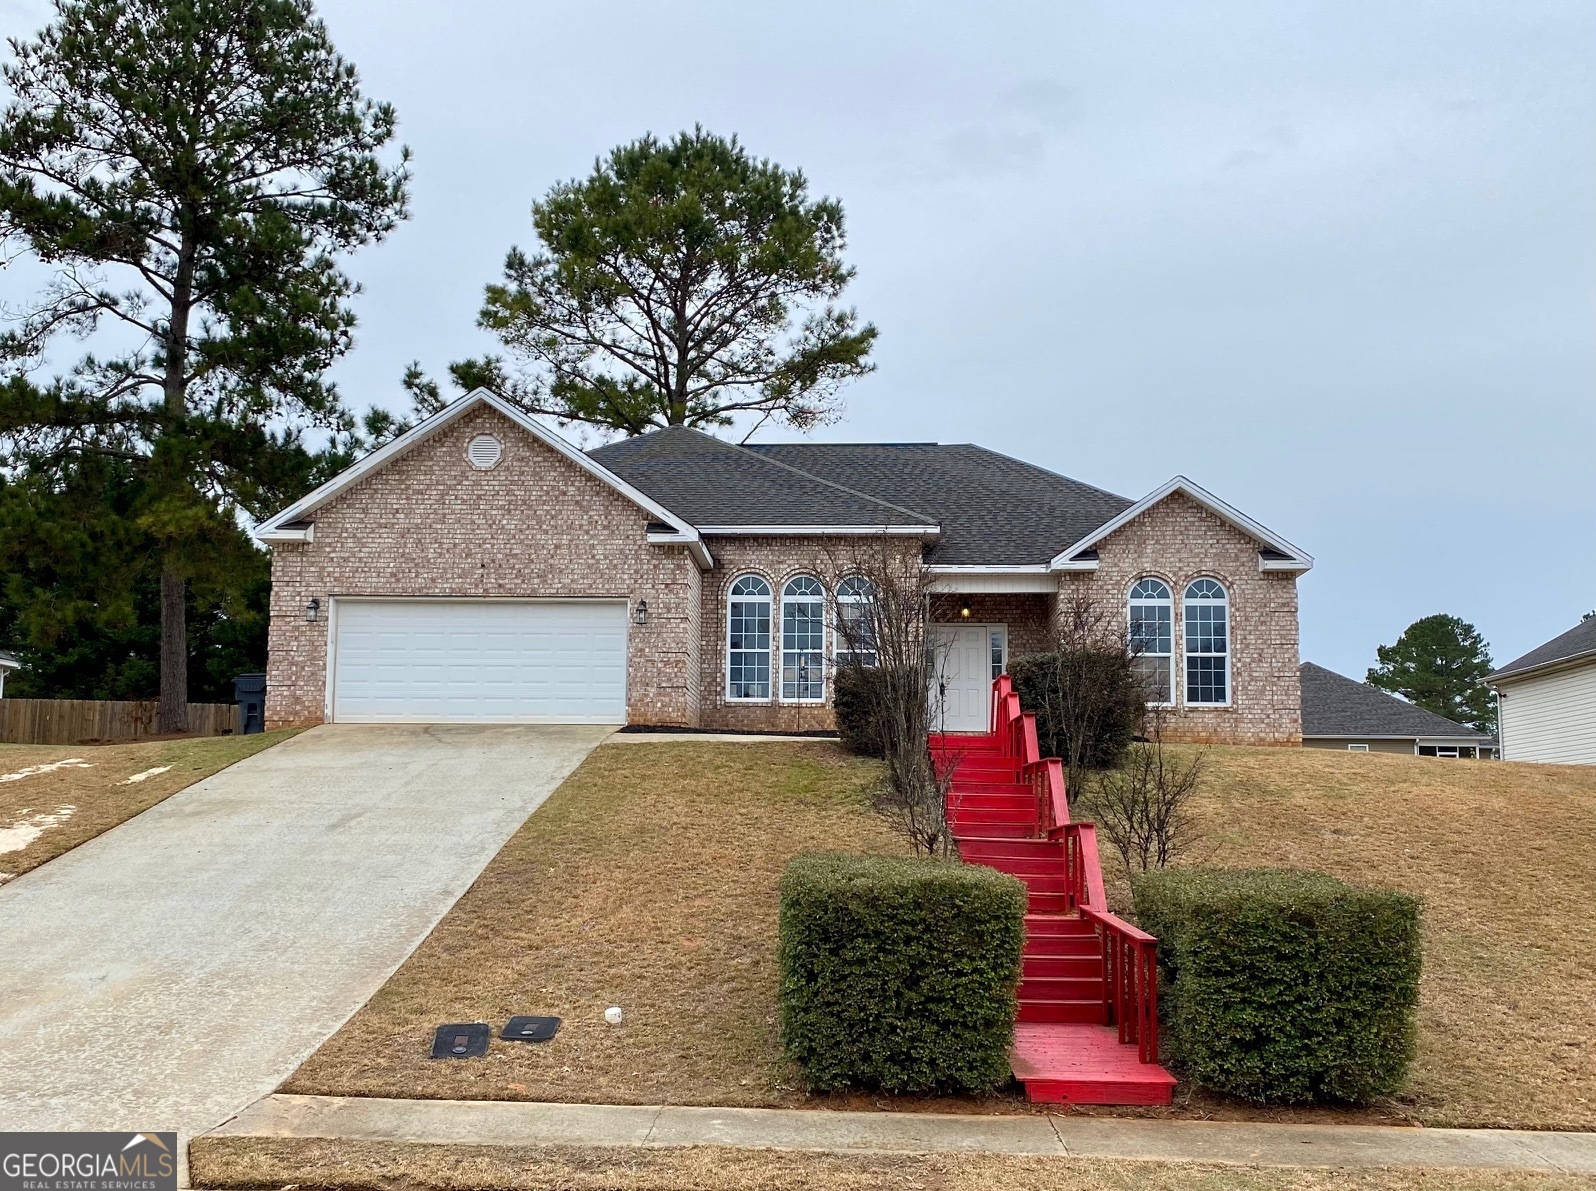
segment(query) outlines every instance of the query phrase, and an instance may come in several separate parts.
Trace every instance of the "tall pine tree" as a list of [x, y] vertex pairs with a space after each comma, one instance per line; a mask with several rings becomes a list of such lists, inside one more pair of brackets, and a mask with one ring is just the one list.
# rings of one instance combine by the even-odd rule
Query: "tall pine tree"
[[1435, 614], [1412, 623], [1393, 645], [1377, 647], [1378, 666], [1367, 671], [1367, 683], [1400, 695], [1414, 704], [1459, 723], [1470, 725], [1485, 733], [1496, 732], [1496, 705], [1485, 679], [1494, 667], [1485, 640], [1471, 624], [1449, 615]]
[[[75, 455], [125, 461], [118, 491], [159, 561], [161, 730], [184, 731], [188, 696], [187, 586], [208, 567], [239, 511], [258, 516], [302, 489], [315, 465], [300, 436], [312, 427], [347, 436], [353, 423], [323, 371], [351, 345], [353, 285], [334, 258], [386, 235], [407, 215], [408, 153], [383, 157], [396, 129], [394, 110], [363, 96], [355, 69], [338, 55], [308, 0], [56, 0], [54, 19], [35, 39], [11, 41], [14, 59], [3, 72], [14, 98], [0, 118], [0, 232], [51, 270], [51, 281], [0, 340], [12, 383], [0, 390], [0, 460], [14, 471], [70, 470]], [[94, 349], [61, 370], [61, 337], [89, 338]], [[20, 379], [48, 371], [58, 375], [37, 387]]]

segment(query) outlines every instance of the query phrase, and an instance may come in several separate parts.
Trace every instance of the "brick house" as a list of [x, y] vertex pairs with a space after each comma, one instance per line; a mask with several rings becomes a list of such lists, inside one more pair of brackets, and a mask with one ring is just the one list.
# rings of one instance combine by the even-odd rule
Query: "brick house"
[[1311, 556], [1179, 476], [1136, 502], [973, 445], [796, 443], [735, 445], [678, 427], [583, 452], [489, 392], [468, 394], [256, 528], [274, 553], [266, 717], [272, 726], [327, 722], [609, 722], [755, 730], [804, 730], [829, 726], [835, 610], [859, 592], [847, 573], [849, 550], [870, 541], [918, 558], [935, 583], [932, 632], [939, 648], [946, 729], [985, 730], [990, 680], [1014, 657], [1043, 648], [1058, 610], [1083, 594], [1131, 630], [1150, 681], [1169, 706], [1173, 734], [1191, 740], [1296, 745], [1301, 739], [1296, 578], [1312, 566]]

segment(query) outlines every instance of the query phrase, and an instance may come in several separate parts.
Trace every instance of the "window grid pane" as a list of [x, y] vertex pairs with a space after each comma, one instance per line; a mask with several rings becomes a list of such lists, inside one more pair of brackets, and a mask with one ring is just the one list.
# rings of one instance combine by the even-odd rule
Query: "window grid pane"
[[782, 663], [781, 696], [784, 700], [822, 700], [825, 695], [824, 664], [824, 601], [812, 597], [823, 592], [817, 581], [802, 576], [787, 583], [782, 604]]
[[[771, 613], [768, 599], [734, 600], [730, 603], [728, 644], [729, 652], [728, 675], [728, 697], [736, 699], [769, 699], [771, 684]], [[746, 580], [739, 580], [738, 586], [743, 586]]]
[[1140, 579], [1131, 589], [1128, 620], [1128, 642], [1136, 670], [1143, 678], [1148, 703], [1174, 704], [1174, 657], [1173, 600], [1169, 587], [1157, 578]]
[[1226, 594], [1222, 586], [1211, 579], [1198, 579], [1189, 584], [1185, 591], [1184, 626], [1186, 661], [1186, 702], [1191, 705], [1222, 705], [1229, 702], [1228, 681], [1228, 611]]

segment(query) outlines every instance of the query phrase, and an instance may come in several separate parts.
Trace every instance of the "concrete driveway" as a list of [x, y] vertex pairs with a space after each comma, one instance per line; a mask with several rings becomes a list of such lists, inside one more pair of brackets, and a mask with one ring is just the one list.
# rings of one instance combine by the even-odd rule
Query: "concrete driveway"
[[311, 730], [200, 782], [111, 831], [0, 888], [0, 1130], [178, 1130], [186, 1139], [215, 1125], [273, 1088], [365, 1002], [421, 941], [523, 821], [612, 729], [605, 727], [327, 726]]

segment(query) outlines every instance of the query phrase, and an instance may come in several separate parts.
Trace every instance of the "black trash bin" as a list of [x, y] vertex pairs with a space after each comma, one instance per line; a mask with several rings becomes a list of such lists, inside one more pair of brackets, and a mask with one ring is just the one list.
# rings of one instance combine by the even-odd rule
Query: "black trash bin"
[[240, 716], [243, 734], [259, 733], [264, 731], [264, 713], [266, 694], [266, 674], [247, 674], [234, 677], [235, 699], [240, 707]]

